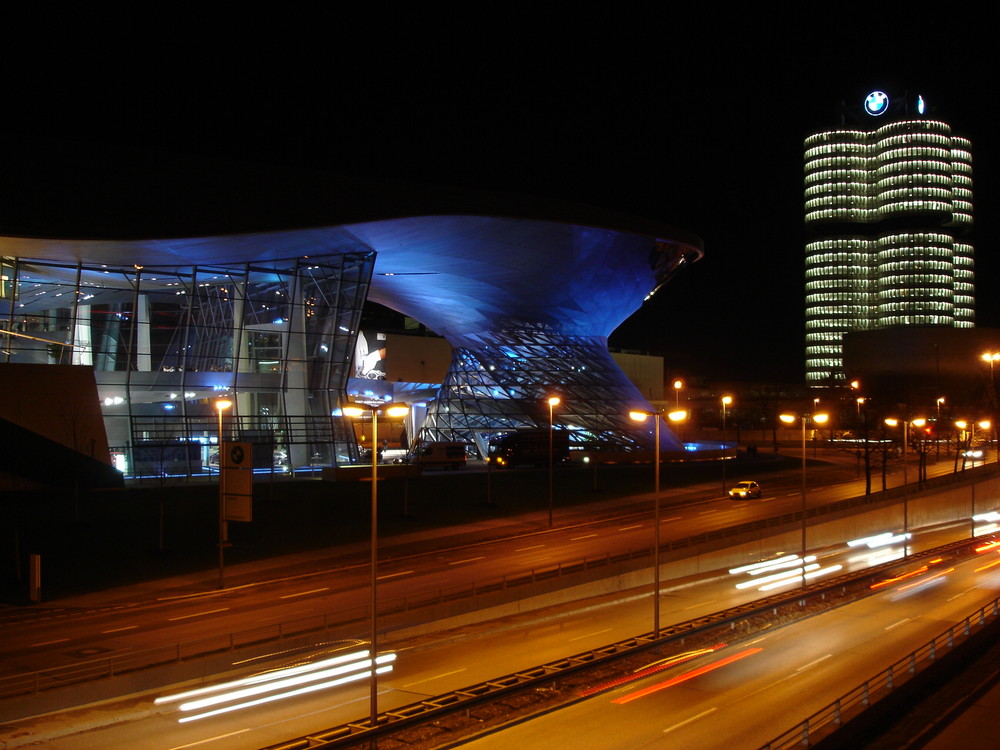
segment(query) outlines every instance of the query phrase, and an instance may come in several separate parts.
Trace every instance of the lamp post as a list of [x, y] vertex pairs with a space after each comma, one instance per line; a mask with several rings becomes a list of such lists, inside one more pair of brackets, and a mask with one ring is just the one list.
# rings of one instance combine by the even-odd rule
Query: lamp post
[[[806, 423], [810, 417], [815, 424], [825, 424], [829, 417], [824, 413], [815, 413], [811, 415], [803, 414], [798, 418], [801, 422], [801, 546], [801, 552], [802, 584], [804, 588], [806, 582], [805, 559], [806, 555], [807, 509], [806, 447]], [[778, 419], [787, 424], [794, 424], [797, 418], [794, 414], [781, 414]]]
[[726, 429], [726, 417], [727, 407], [731, 405], [733, 401], [731, 396], [727, 395], [722, 397], [721, 401], [722, 407], [722, 441], [721, 445], [722, 449], [721, 453], [722, 471], [722, 490], [724, 496], [726, 492], [726, 462], [725, 451]]
[[[353, 403], [342, 408], [342, 414], [351, 417], [361, 417], [367, 410], [371, 415], [372, 420], [371, 477], [371, 508], [370, 573], [370, 643], [371, 647], [370, 714], [370, 728], [377, 727], [378, 708], [377, 669], [378, 644], [377, 639], [377, 556], [378, 549], [377, 524], [378, 492], [377, 494], [378, 419], [379, 405], [373, 405]], [[385, 407], [385, 416], [400, 417], [408, 413], [408, 408], [404, 403]]]
[[901, 424], [903, 428], [903, 504], [904, 516], [903, 520], [904, 550], [904, 557], [908, 555], [908, 468], [907, 464], [908, 442], [908, 435], [911, 425], [920, 427], [926, 424], [926, 419], [922, 418], [907, 420], [900, 420], [893, 418], [885, 418], [885, 424], [889, 426], [896, 426]]
[[[654, 638], [658, 638], [660, 631], [660, 608], [659, 604], [660, 586], [660, 461], [660, 426], [661, 414], [656, 411], [633, 410], [629, 412], [629, 416], [633, 421], [643, 422], [651, 416], [654, 420], [654, 541], [653, 564], [653, 624]], [[667, 416], [673, 422], [683, 421], [687, 416], [687, 411], [676, 410]]]
[[940, 460], [940, 436], [941, 408], [945, 401], [945, 397], [938, 397], [936, 401], [937, 419], [936, 417], [935, 432], [936, 462]]
[[548, 524], [551, 529], [553, 525], [553, 480], [554, 458], [554, 425], [553, 421], [554, 413], [554, 407], [560, 403], [560, 398], [556, 396], [552, 396], [547, 399], [549, 410], [549, 455], [548, 488]]
[[675, 409], [679, 410], [679, 404], [680, 392], [683, 388], [684, 384], [681, 379], [675, 379], [672, 384], [675, 391]]
[[218, 417], [218, 457], [219, 477], [218, 500], [218, 545], [219, 589], [224, 589], [224, 549], [226, 541], [225, 496], [223, 462], [223, 412], [234, 404], [230, 399], [217, 399], [214, 404]]
[[866, 400], [864, 397], [856, 397], [856, 420], [860, 425], [861, 419], [861, 409]]
[[[1000, 352], [984, 352], [981, 356], [982, 360], [989, 363], [990, 367], [990, 382], [992, 415], [992, 423], [997, 425], [997, 402], [998, 396], [995, 375], [995, 363], [1000, 360]], [[1000, 462], [1000, 441], [995, 431], [993, 438], [996, 445], [997, 455], [997, 461]], [[986, 462], [984, 451], [984, 463]]]

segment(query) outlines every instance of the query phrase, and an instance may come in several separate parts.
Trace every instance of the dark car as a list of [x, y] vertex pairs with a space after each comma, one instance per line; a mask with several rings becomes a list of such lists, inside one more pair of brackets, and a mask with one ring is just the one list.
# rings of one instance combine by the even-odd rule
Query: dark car
[[729, 490], [729, 497], [736, 499], [745, 499], [753, 497], [759, 498], [761, 495], [761, 488], [756, 481], [739, 481], [733, 488]]

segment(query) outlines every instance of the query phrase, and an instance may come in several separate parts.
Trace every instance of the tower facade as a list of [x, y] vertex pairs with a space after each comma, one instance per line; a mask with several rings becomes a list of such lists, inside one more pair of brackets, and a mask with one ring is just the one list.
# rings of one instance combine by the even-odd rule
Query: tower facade
[[969, 240], [973, 219], [971, 142], [954, 134], [950, 124], [924, 116], [926, 109], [922, 97], [895, 103], [883, 92], [871, 92], [859, 109], [861, 127], [818, 132], [805, 140], [805, 225], [808, 236], [805, 249], [806, 384], [817, 387], [836, 385], [845, 381], [841, 343], [845, 332], [910, 326], [973, 327], [975, 299], [973, 246]]

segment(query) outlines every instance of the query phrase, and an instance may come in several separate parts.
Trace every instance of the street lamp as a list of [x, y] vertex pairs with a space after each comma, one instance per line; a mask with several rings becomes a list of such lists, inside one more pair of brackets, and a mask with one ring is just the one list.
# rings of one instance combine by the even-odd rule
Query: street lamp
[[[806, 580], [805, 560], [806, 554], [806, 531], [807, 495], [806, 462], [806, 421], [811, 418], [814, 424], [825, 424], [830, 416], [824, 413], [815, 413], [811, 415], [802, 414], [799, 418], [801, 422], [801, 515], [802, 519], [801, 534], [801, 549], [802, 585], [805, 586]], [[778, 419], [787, 424], [794, 424], [797, 418], [794, 414], [781, 414]]]
[[[370, 708], [370, 725], [373, 729], [377, 727], [378, 706], [377, 683], [377, 657], [378, 653], [377, 632], [377, 554], [378, 550], [377, 531], [377, 511], [378, 505], [377, 482], [378, 414], [381, 405], [373, 405], [352, 403], [342, 408], [343, 415], [355, 418], [363, 415], [366, 411], [370, 412], [372, 420], [371, 475], [371, 519], [370, 564], [370, 635], [371, 657]], [[394, 417], [401, 417], [407, 414], [409, 410], [405, 404], [395, 404], [384, 409], [385, 416]]]
[[725, 451], [726, 429], [726, 417], [727, 407], [731, 405], [733, 401], [732, 396], [726, 395], [721, 398], [722, 410], [722, 434], [721, 451], [722, 473], [722, 491], [725, 496], [726, 490], [726, 462]]
[[675, 408], [679, 410], [679, 402], [680, 392], [683, 388], [684, 384], [681, 379], [677, 379], [673, 381], [672, 385], [675, 391]]
[[[660, 631], [660, 609], [659, 605], [660, 585], [660, 483], [660, 424], [661, 416], [658, 411], [633, 410], [629, 412], [629, 416], [633, 421], [642, 422], [652, 416], [654, 420], [654, 534], [653, 585], [654, 597], [653, 610], [654, 638], [658, 638]], [[687, 418], [687, 411], [676, 410], [667, 414], [671, 422], [680, 422]]]
[[857, 422], [860, 423], [861, 419], [861, 409], [866, 400], [864, 397], [856, 397], [856, 414]]
[[554, 433], [553, 417], [554, 407], [560, 403], [560, 398], [556, 396], [552, 396], [547, 399], [549, 410], [549, 461], [548, 484], [548, 524], [551, 529], [553, 525], [553, 479], [554, 457], [554, 449], [553, 445]]
[[224, 589], [224, 549], [226, 541], [225, 498], [223, 459], [223, 411], [232, 407], [233, 401], [222, 398], [215, 401], [214, 405], [218, 416], [218, 461], [219, 477], [218, 500], [218, 545], [219, 589]]

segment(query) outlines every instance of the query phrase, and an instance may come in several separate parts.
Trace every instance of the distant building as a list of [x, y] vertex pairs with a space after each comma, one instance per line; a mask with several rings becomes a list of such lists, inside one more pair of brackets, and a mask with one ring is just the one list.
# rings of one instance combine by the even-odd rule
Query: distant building
[[841, 385], [845, 380], [841, 343], [846, 332], [911, 327], [973, 328], [975, 301], [973, 247], [968, 238], [973, 222], [971, 142], [954, 134], [950, 124], [928, 117], [923, 96], [892, 98], [877, 90], [842, 113], [856, 125], [817, 133], [805, 139], [805, 226], [809, 236], [805, 248], [806, 382], [813, 387]]

